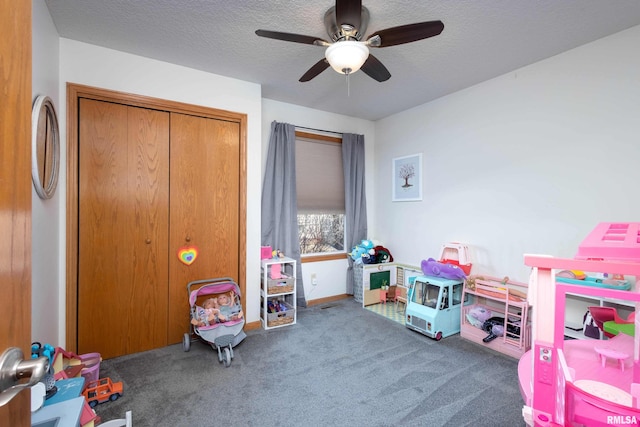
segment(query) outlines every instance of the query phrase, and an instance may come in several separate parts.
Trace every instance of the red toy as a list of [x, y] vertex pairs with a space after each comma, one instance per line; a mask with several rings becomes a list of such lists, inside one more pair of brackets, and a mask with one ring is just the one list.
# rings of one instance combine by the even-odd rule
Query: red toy
[[88, 383], [83, 391], [84, 396], [92, 409], [99, 403], [116, 400], [123, 394], [123, 386], [122, 382], [112, 382], [108, 376]]

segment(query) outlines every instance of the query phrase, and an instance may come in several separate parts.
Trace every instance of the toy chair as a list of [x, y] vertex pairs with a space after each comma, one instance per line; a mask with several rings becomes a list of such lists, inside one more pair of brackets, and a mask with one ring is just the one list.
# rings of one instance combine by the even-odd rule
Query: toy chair
[[611, 338], [616, 336], [604, 330], [604, 323], [608, 321], [613, 321], [616, 323], [624, 324], [633, 323], [635, 318], [635, 312], [631, 313], [627, 319], [622, 319], [618, 314], [616, 308], [612, 307], [592, 306], [588, 307], [592, 317], [596, 324], [598, 328], [607, 338]]
[[398, 311], [398, 304], [400, 303], [404, 304], [403, 309], [404, 312], [406, 310], [407, 300], [407, 288], [404, 286], [398, 285], [396, 286], [395, 299], [396, 311]]
[[397, 286], [395, 285], [390, 285], [387, 291], [386, 301], [395, 301], [396, 296], [397, 292]]

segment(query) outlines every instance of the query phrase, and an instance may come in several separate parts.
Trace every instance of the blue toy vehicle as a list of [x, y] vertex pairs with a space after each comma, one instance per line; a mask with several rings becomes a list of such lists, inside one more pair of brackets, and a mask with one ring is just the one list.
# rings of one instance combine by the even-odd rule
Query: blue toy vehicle
[[461, 307], [470, 303], [468, 298], [463, 303], [462, 299], [464, 282], [460, 280], [454, 280], [428, 276], [420, 276], [415, 278], [409, 289], [407, 303], [405, 323], [406, 327], [428, 336], [438, 341], [442, 338], [461, 332]]

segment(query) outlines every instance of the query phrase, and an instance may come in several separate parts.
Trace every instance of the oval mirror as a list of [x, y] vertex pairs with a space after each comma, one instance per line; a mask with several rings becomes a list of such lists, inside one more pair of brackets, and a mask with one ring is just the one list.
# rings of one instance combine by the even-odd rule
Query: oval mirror
[[36, 191], [39, 197], [43, 199], [48, 199], [52, 197], [56, 189], [58, 177], [60, 154], [59, 132], [57, 116], [52, 101], [48, 96], [41, 95], [36, 98], [33, 106], [32, 115], [32, 180]]

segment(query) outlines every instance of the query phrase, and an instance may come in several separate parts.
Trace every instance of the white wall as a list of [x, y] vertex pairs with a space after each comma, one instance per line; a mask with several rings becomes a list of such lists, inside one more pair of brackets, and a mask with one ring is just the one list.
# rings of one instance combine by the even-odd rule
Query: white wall
[[[245, 309], [248, 322], [259, 320], [259, 284], [260, 208], [262, 169], [266, 156], [271, 122], [275, 120], [318, 129], [365, 134], [369, 237], [381, 241], [400, 263], [418, 264], [423, 258], [438, 256], [441, 243], [456, 240], [470, 244], [476, 272], [527, 280], [528, 270], [522, 263], [523, 253], [543, 253], [572, 258], [581, 239], [600, 221], [638, 221], [639, 201], [630, 196], [640, 174], [635, 161], [640, 153], [638, 109], [640, 94], [640, 57], [637, 53], [640, 27], [636, 27], [457, 93], [376, 122], [348, 117], [261, 98], [258, 85], [65, 39], [59, 39], [43, 2], [33, 0], [33, 95], [46, 94], [53, 98], [61, 128], [62, 160], [58, 189], [52, 200], [41, 201], [33, 191], [33, 339], [65, 346], [65, 295], [66, 81], [244, 113], [248, 116], [247, 213], [247, 301]], [[391, 158], [419, 152], [424, 153], [423, 202], [391, 203]], [[303, 264], [306, 299], [311, 300], [344, 293], [345, 260]], [[308, 276], [316, 272], [319, 284], [312, 288]]]
[[[65, 220], [61, 207], [63, 198], [62, 182], [59, 182], [58, 188], [52, 198], [47, 200], [41, 200], [32, 188], [32, 313], [31, 340], [56, 345], [60, 342], [61, 326], [58, 319], [64, 319], [64, 310], [60, 303], [64, 301], [64, 279], [63, 275], [65, 235], [59, 230]], [[32, 23], [33, 27], [32, 44], [32, 68], [32, 100], [41, 95], [50, 96], [58, 114], [63, 100], [59, 94], [59, 38], [44, 1], [32, 0]], [[64, 121], [58, 116], [59, 127], [64, 128]], [[61, 167], [60, 174], [64, 173]]]
[[[460, 241], [470, 244], [475, 272], [528, 281], [529, 269], [523, 265], [523, 253], [537, 253], [573, 258], [579, 244], [598, 222], [627, 222], [640, 220], [640, 201], [635, 192], [640, 181], [639, 101], [640, 97], [640, 30], [638, 26], [473, 87], [376, 122], [376, 205], [370, 209], [377, 212], [376, 230], [398, 261], [415, 264], [428, 257], [438, 258], [441, 243]], [[391, 158], [423, 152], [423, 200], [419, 202], [391, 202]]]
[[[184, 67], [145, 58], [66, 39], [60, 39], [60, 81], [61, 99], [66, 99], [65, 86], [69, 82], [142, 95], [247, 114], [247, 274], [246, 305], [244, 309], [248, 322], [259, 321], [259, 276], [260, 272], [259, 253], [261, 176], [260, 171], [261, 127], [261, 89], [259, 85], [207, 73]], [[61, 124], [66, 122], [66, 104], [60, 111]]]
[[[366, 190], [367, 204], [372, 206], [376, 195], [375, 186], [374, 152], [373, 148], [375, 143], [374, 122], [370, 121], [302, 107], [263, 98], [262, 123], [262, 170], [264, 170], [268, 148], [271, 124], [273, 121], [289, 123], [298, 126], [343, 133], [363, 134], [365, 139], [366, 175]], [[329, 261], [302, 263], [302, 277], [306, 300], [310, 301], [336, 295], [343, 295], [346, 291], [346, 279], [347, 259]], [[375, 233], [372, 226], [375, 222], [376, 213], [368, 210], [368, 226], [370, 233]], [[317, 286], [311, 285], [310, 274], [315, 272], [317, 279]]]

